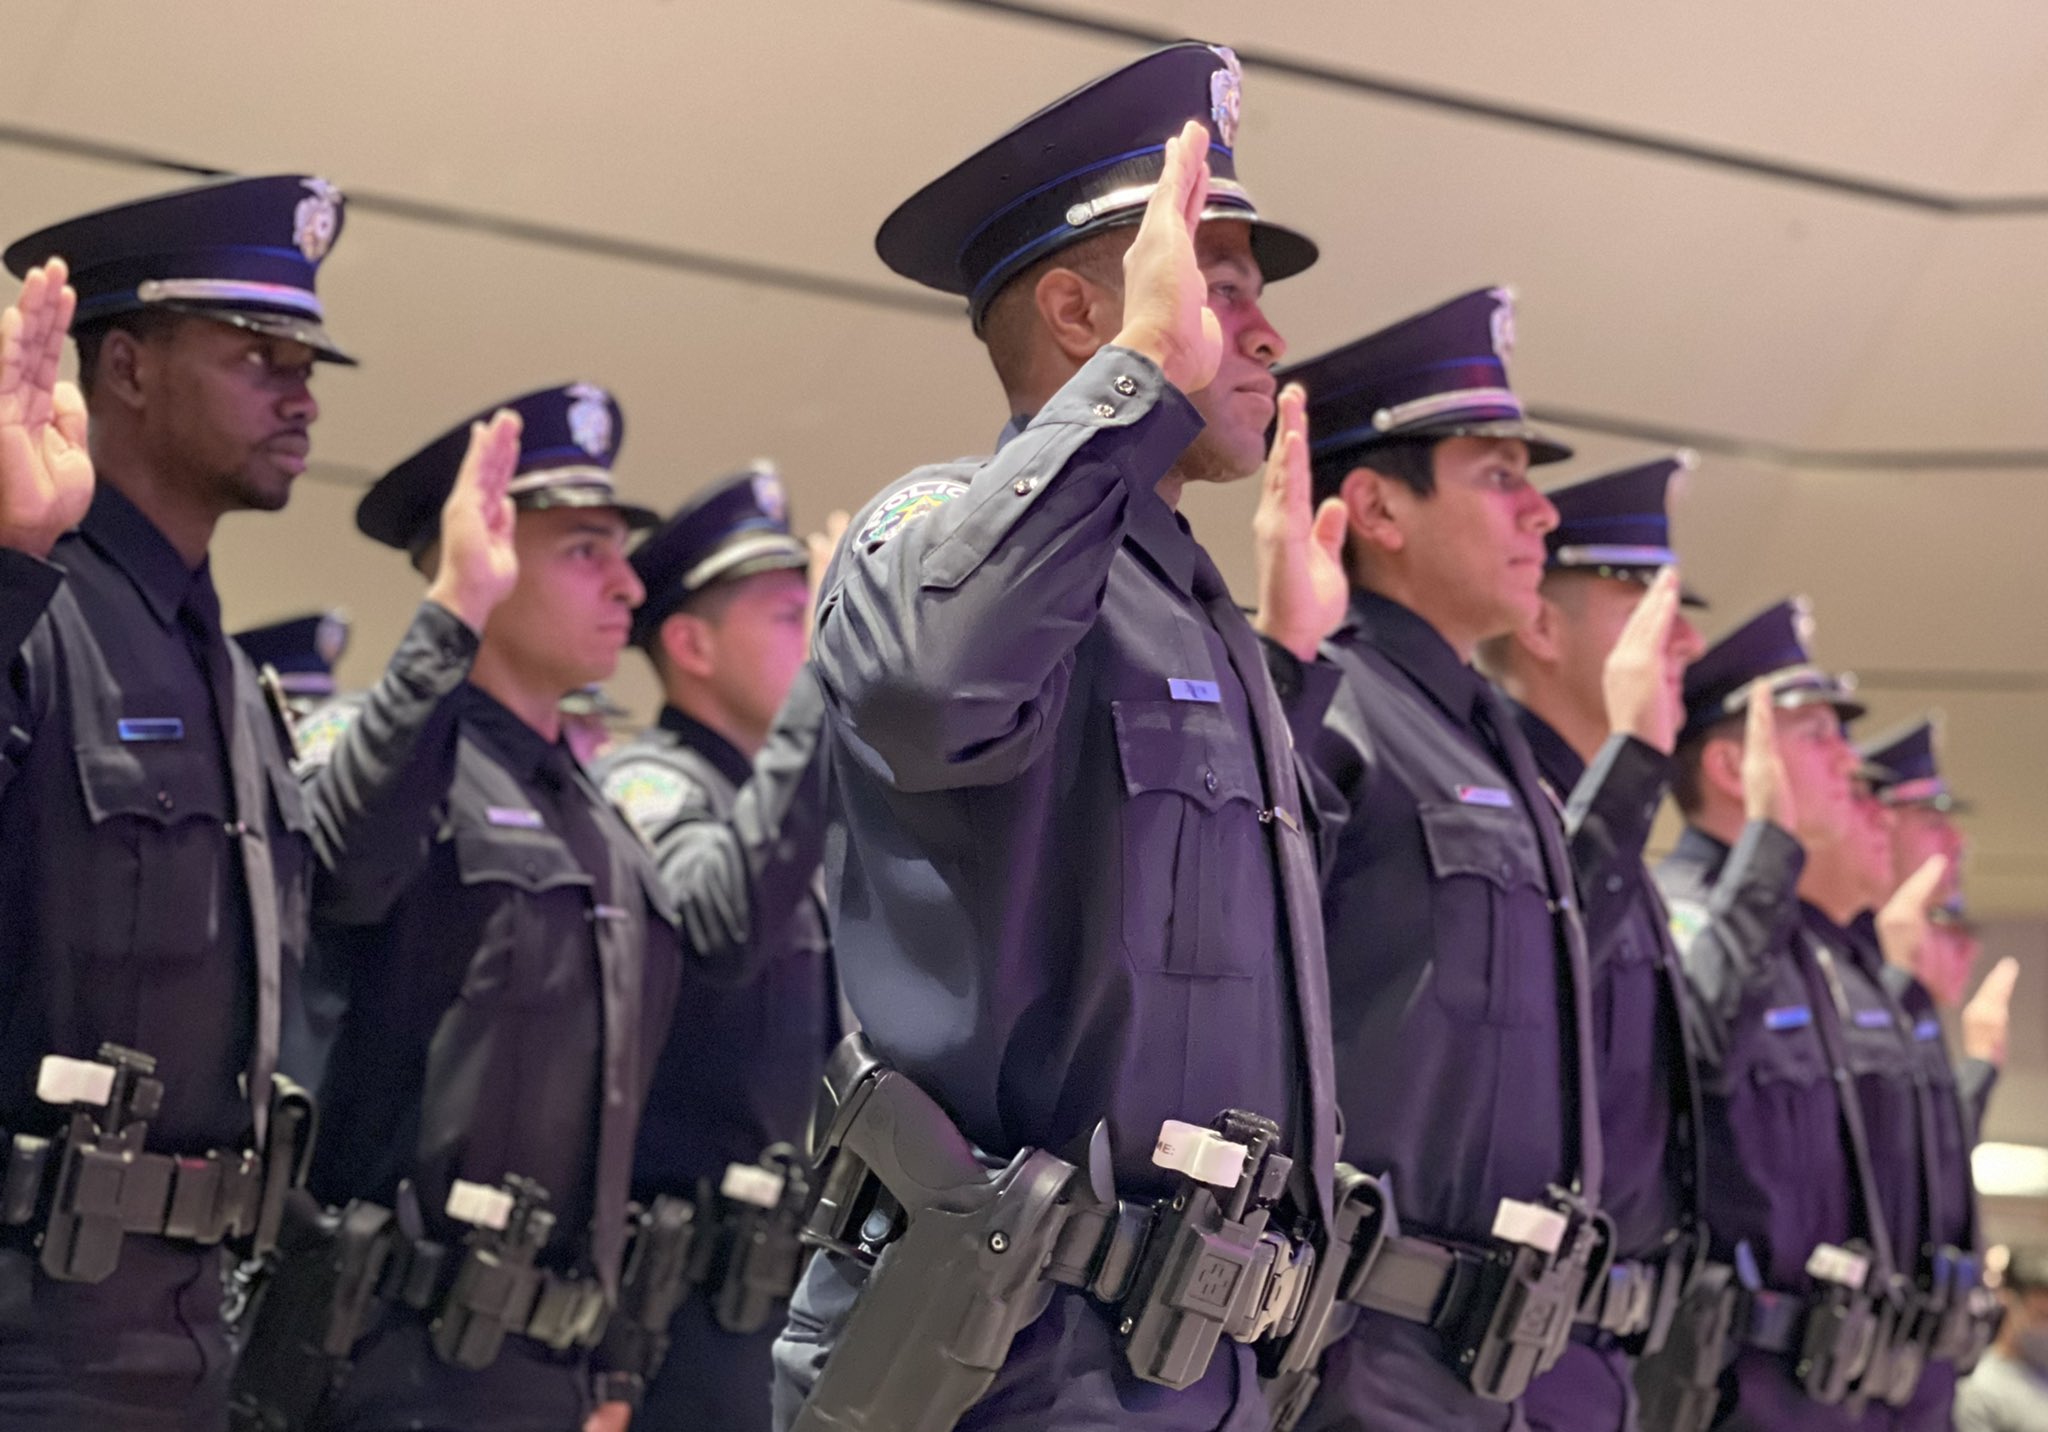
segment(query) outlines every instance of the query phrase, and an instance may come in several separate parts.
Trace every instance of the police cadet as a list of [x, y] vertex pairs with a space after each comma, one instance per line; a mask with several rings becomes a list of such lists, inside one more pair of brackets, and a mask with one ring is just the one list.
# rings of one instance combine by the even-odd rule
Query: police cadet
[[[813, 651], [827, 701], [826, 742], [835, 812], [825, 860], [836, 961], [853, 1011], [889, 1072], [835, 1055], [834, 1070], [860, 1075], [821, 1147], [828, 1200], [846, 1158], [868, 1163], [888, 1200], [810, 1264], [777, 1350], [777, 1424], [1014, 1428], [1265, 1428], [1252, 1352], [1305, 1266], [1294, 1220], [1326, 1207], [1335, 1140], [1315, 865], [1289, 726], [1257, 637], [1175, 507], [1187, 483], [1241, 480], [1261, 467], [1283, 342], [1260, 311], [1263, 285], [1306, 268], [1314, 246], [1263, 219], [1233, 172], [1241, 77], [1230, 51], [1187, 42], [1152, 53], [1054, 103], [923, 189], [884, 222], [877, 248], [895, 271], [966, 300], [1013, 414], [995, 457], [914, 471], [858, 515], [822, 590]], [[1298, 393], [1285, 399], [1276, 462], [1260, 503], [1261, 629], [1305, 667], [1290, 713], [1311, 729], [1331, 688], [1312, 658], [1342, 606], [1329, 524], [1309, 520]], [[1204, 1299], [1186, 1280], [1204, 1267], [1237, 1269]], [[948, 1241], [951, 1209], [983, 1219], [964, 1243]], [[1192, 1247], [1238, 1249], [1230, 1264], [1193, 1258]], [[860, 1111], [878, 1103], [896, 1120], [896, 1137]]]
[[[1470, 665], [1477, 645], [1534, 617], [1555, 510], [1529, 480], [1530, 465], [1568, 457], [1568, 450], [1530, 426], [1506, 378], [1513, 323], [1511, 294], [1492, 288], [1464, 295], [1288, 371], [1308, 389], [1316, 495], [1339, 499], [1347, 519], [1351, 610], [1329, 648], [1345, 682], [1330, 710], [1318, 760], [1351, 806], [1329, 877], [1325, 913], [1346, 1161], [1390, 1187], [1402, 1236], [1389, 1237], [1355, 1295], [1362, 1308], [1354, 1331], [1331, 1350], [1304, 1428], [1506, 1428], [1528, 1377], [1556, 1359], [1603, 1236], [1595, 1226], [1600, 1150], [1587, 1037], [1587, 967], [1562, 825], [1508, 704]], [[1490, 1261], [1516, 1267], [1509, 1281], [1474, 1276]], [[1524, 1287], [1538, 1303], [1525, 1317], [1511, 1304]]]
[[636, 613], [632, 637], [654, 666], [666, 698], [657, 726], [619, 747], [599, 770], [600, 784], [651, 845], [686, 935], [683, 992], [656, 1070], [635, 1162], [635, 1195], [680, 1194], [695, 1205], [700, 1281], [675, 1314], [668, 1356], [635, 1421], [641, 1429], [765, 1431], [769, 1424], [770, 1349], [798, 1263], [796, 1208], [804, 1200], [800, 1172], [808, 1122], [838, 1023], [818, 874], [825, 817], [818, 744], [823, 701], [805, 664], [809, 627], [809, 548], [789, 530], [786, 495], [774, 470], [762, 467], [716, 484], [680, 509], [634, 551], [632, 564], [648, 595]]
[[1877, 778], [1872, 803], [1863, 808], [1889, 838], [1888, 899], [1873, 921], [1859, 922], [1858, 936], [1884, 951], [1883, 981], [1908, 1020], [1926, 1091], [1923, 1158], [1928, 1162], [1930, 1218], [1919, 1281], [1922, 1300], [1940, 1305], [1928, 1313], [1928, 1360], [1919, 1391], [1891, 1424], [1903, 1428], [1946, 1427], [1959, 1375], [1969, 1370], [1995, 1330], [1995, 1299], [1983, 1285], [1981, 1232], [1970, 1158], [2004, 1057], [2009, 1004], [2018, 966], [2010, 957], [1998, 963], [1960, 1015], [1964, 1059], [1952, 1064], [1940, 1012], [1959, 1006], [1975, 955], [1975, 941], [1959, 918], [1960, 892], [1953, 879], [1964, 845], [1953, 818], [1969, 809], [1940, 774], [1936, 757], [1936, 722], [1925, 717], [1857, 748]]
[[[1848, 1400], [1869, 1363], [1875, 1329], [1871, 1292], [1887, 1271], [1875, 1266], [1884, 1226], [1860, 1158], [1859, 1101], [1837, 1098], [1837, 1080], [1847, 1080], [1846, 1021], [1834, 996], [1847, 962], [1822, 957], [1797, 893], [1811, 853], [1853, 839], [1852, 752], [1842, 734], [1842, 720], [1862, 712], [1847, 684], [1812, 663], [1804, 603], [1788, 600], [1765, 610], [1718, 641], [1688, 670], [1674, 794], [1687, 825], [1673, 853], [1656, 869], [1694, 995], [1706, 1119], [1704, 1208], [1713, 1260], [1688, 1297], [1667, 1349], [1638, 1369], [1648, 1423], [1654, 1405], [1674, 1428], [1705, 1426], [1719, 1405], [1732, 1428], [1809, 1428], [1856, 1426]], [[1869, 1008], [1868, 993], [1858, 983], [1856, 1009]]]
[[[312, 1191], [357, 1218], [384, 1216], [384, 1278], [358, 1314], [352, 1370], [322, 1414], [333, 1429], [573, 1429], [600, 1403], [603, 1423], [621, 1426], [644, 1369], [591, 1369], [590, 1352], [620, 1295], [633, 1141], [651, 1069], [673, 1002], [678, 951], [669, 905], [647, 854], [560, 741], [560, 698], [612, 673], [642, 591], [626, 559], [627, 531], [655, 519], [620, 500], [610, 478], [622, 417], [606, 391], [581, 383], [529, 393], [450, 431], [383, 475], [358, 505], [357, 527], [431, 575], [456, 534], [440, 520], [473, 431], [503, 460], [503, 485], [485, 520], [509, 538], [502, 599], [489, 612], [470, 681], [460, 692], [455, 775], [437, 829], [348, 851], [361, 868], [357, 898], [315, 928], [324, 956], [348, 972], [348, 1006], [329, 1066]], [[289, 1311], [280, 1297], [262, 1309], [244, 1374], [252, 1378], [268, 1319]], [[298, 1256], [318, 1268], [336, 1261], [331, 1245], [310, 1242]]]
[[[284, 176], [213, 183], [71, 220], [13, 244], [5, 262], [26, 280], [0, 357], [0, 541], [6, 544], [0, 647], [8, 653], [0, 795], [0, 924], [9, 934], [0, 974], [0, 1124], [11, 1137], [0, 1237], [0, 1421], [12, 1428], [220, 1428], [226, 1417], [219, 1244], [267, 1246], [311, 1133], [305, 1096], [274, 1085], [284, 1001], [306, 945], [308, 901], [341, 897], [327, 863], [366, 833], [422, 823], [452, 769], [447, 698], [468, 668], [477, 570], [491, 555], [472, 540], [459, 548], [369, 701], [377, 714], [341, 763], [355, 784], [321, 780], [302, 793], [288, 762], [289, 738], [247, 658], [224, 637], [206, 551], [217, 519], [230, 511], [280, 509], [308, 458], [314, 362], [347, 360], [324, 330], [314, 274], [342, 227], [341, 195], [322, 179]], [[54, 377], [66, 326], [77, 336], [84, 397]]]
[[1547, 789], [1564, 808], [1591, 962], [1594, 1043], [1605, 1156], [1603, 1207], [1615, 1225], [1615, 1260], [1600, 1296], [1589, 1300], [1559, 1366], [1532, 1384], [1523, 1407], [1532, 1427], [1586, 1430], [1635, 1426], [1630, 1358], [1660, 1345], [1704, 1235], [1697, 1225], [1698, 1105], [1684, 1011], [1686, 991], [1664, 908], [1643, 862], [1643, 849], [1671, 776], [1671, 752], [1683, 721], [1682, 674], [1702, 645], [1681, 604], [1699, 601], [1679, 588], [1669, 532], [1666, 495], [1692, 458], [1681, 453], [1551, 491], [1560, 521], [1546, 537], [1547, 565], [1536, 616], [1512, 635], [1482, 644], [1479, 660], [1509, 694]]

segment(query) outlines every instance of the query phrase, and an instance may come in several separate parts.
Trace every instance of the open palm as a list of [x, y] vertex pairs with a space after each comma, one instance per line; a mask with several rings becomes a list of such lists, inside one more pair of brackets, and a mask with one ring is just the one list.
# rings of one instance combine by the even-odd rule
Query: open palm
[[86, 408], [76, 385], [56, 379], [59, 362], [76, 301], [63, 260], [56, 259], [29, 272], [16, 303], [0, 315], [0, 545], [45, 556], [58, 538], [82, 519], [91, 501], [94, 477], [88, 446]]

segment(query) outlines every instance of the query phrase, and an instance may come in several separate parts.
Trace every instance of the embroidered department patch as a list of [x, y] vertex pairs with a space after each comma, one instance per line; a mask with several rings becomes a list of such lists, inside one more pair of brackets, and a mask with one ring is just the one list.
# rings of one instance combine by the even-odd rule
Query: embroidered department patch
[[658, 760], [637, 760], [619, 766], [608, 775], [603, 784], [604, 795], [614, 803], [641, 834], [650, 841], [659, 830], [691, 804], [706, 804], [704, 792], [691, 777]]
[[1704, 906], [1689, 902], [1672, 902], [1669, 911], [1669, 925], [1676, 943], [1682, 951], [1708, 923], [1708, 912]]
[[332, 701], [310, 713], [294, 727], [295, 762], [302, 771], [326, 764], [340, 739], [361, 710], [361, 697], [345, 696]]
[[892, 493], [879, 504], [868, 524], [857, 539], [860, 545], [871, 550], [884, 543], [904, 526], [929, 514], [968, 490], [965, 484], [947, 479], [931, 479], [910, 484]]

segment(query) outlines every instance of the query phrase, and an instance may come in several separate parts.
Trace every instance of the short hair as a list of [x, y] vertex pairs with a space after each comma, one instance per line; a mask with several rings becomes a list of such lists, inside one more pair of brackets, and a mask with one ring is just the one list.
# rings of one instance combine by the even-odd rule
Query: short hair
[[1401, 483], [1420, 497], [1428, 498], [1436, 489], [1434, 458], [1439, 439], [1431, 437], [1409, 437], [1389, 440], [1361, 448], [1345, 448], [1332, 456], [1312, 462], [1312, 476], [1315, 500], [1319, 503], [1339, 493], [1346, 478], [1357, 468], [1369, 468]]
[[2048, 1246], [2031, 1244], [2011, 1246], [2002, 1280], [2002, 1286], [2017, 1294], [2048, 1291]]
[[78, 384], [83, 395], [90, 400], [96, 387], [98, 362], [106, 337], [115, 330], [126, 332], [139, 341], [147, 341], [164, 336], [191, 316], [173, 310], [141, 309], [115, 315], [74, 333], [78, 360]]
[[990, 302], [983, 315], [981, 337], [1007, 393], [1022, 385], [1031, 334], [1036, 326], [1035, 290], [1041, 277], [1054, 269], [1067, 269], [1096, 284], [1121, 292], [1123, 281], [1122, 257], [1136, 233], [1131, 227], [1118, 227], [1096, 233], [1030, 264], [1004, 283]]
[[665, 681], [667, 673], [667, 655], [662, 633], [668, 621], [676, 615], [690, 615], [714, 624], [722, 619], [741, 587], [741, 582], [733, 578], [714, 581], [695, 592], [686, 595], [649, 627], [641, 643], [643, 650]]
[[1696, 815], [1704, 806], [1706, 794], [1703, 772], [1703, 753], [1709, 741], [1733, 736], [1745, 718], [1738, 715], [1722, 719], [1696, 734], [1681, 739], [1674, 754], [1673, 798], [1682, 814], [1688, 817]]

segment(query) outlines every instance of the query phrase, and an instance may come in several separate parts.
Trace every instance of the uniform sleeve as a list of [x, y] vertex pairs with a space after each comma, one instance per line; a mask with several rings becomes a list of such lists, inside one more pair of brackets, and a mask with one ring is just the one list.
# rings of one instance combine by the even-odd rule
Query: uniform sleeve
[[466, 679], [477, 650], [477, 637], [459, 618], [433, 602], [422, 603], [385, 672], [321, 760], [307, 761], [302, 778], [308, 795], [317, 858], [313, 909], [320, 920], [354, 926], [382, 920], [427, 857], [437, 821], [453, 781], [457, 749], [457, 704], [451, 699]]
[[606, 769], [602, 786], [653, 848], [665, 887], [677, 905], [689, 955], [698, 971], [715, 982], [736, 985], [755, 980], [787, 945], [788, 923], [802, 906], [821, 861], [825, 820], [821, 742], [823, 699], [813, 667], [802, 667], [728, 818], [719, 818], [702, 787], [674, 770], [660, 753], [632, 754]]
[[1987, 1061], [1966, 1056], [1956, 1064], [1957, 1091], [1966, 1121], [1965, 1135], [1968, 1146], [1973, 1148], [1982, 1138], [1989, 1101], [1999, 1077], [1999, 1067]]
[[1670, 758], [1632, 737], [1617, 734], [1606, 742], [1571, 793], [1563, 813], [1570, 855], [1581, 895], [1585, 923], [1589, 931], [1610, 931], [1631, 907], [1637, 882], [1641, 879], [1643, 854], [1657, 811], [1668, 788], [1672, 767]]
[[823, 692], [852, 756], [898, 790], [917, 792], [1001, 783], [1031, 765], [1058, 724], [1077, 646], [1096, 621], [1133, 493], [1151, 493], [1202, 427], [1194, 409], [1149, 360], [1112, 345], [1089, 360], [1026, 429], [962, 484], [928, 470], [871, 505], [838, 555], [820, 609], [814, 647]]
[[10, 661], [20, 650], [62, 583], [64, 571], [54, 564], [12, 549], [0, 549], [0, 654]]
[[1733, 1025], [1747, 991], [1768, 973], [1769, 962], [1782, 947], [1797, 913], [1796, 887], [1804, 864], [1804, 849], [1793, 836], [1769, 821], [1747, 823], [1705, 904], [1678, 898], [1670, 902], [1673, 933], [1689, 981], [1695, 991], [1702, 1056], [1715, 1065], [1723, 1062]]

